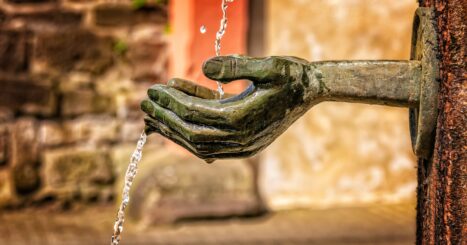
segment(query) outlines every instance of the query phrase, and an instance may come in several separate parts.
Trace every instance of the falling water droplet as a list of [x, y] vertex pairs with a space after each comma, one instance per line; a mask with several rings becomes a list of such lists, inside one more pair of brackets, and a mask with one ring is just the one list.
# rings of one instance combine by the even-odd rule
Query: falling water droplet
[[122, 196], [122, 201], [119, 207], [117, 214], [117, 218], [114, 225], [114, 231], [111, 240], [111, 245], [118, 245], [120, 241], [120, 237], [123, 230], [124, 217], [125, 213], [124, 212], [130, 200], [130, 188], [135, 177], [137, 172], [138, 164], [141, 160], [143, 147], [146, 141], [147, 137], [146, 133], [144, 131], [140, 137], [138, 141], [137, 146], [131, 157], [125, 176], [124, 182], [124, 186]]
[[200, 33], [205, 34], [207, 30], [205, 26], [203, 24], [200, 28]]

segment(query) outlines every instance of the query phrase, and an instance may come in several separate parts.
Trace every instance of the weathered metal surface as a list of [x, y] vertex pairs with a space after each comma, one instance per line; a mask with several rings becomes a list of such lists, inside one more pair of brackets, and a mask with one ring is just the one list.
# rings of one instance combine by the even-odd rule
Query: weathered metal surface
[[173, 81], [167, 85], [156, 85], [148, 90], [149, 99], [142, 102], [142, 108], [148, 115], [146, 121], [148, 133], [157, 132], [171, 139], [201, 158], [211, 160], [220, 158], [247, 157], [255, 154], [266, 147], [311, 107], [323, 101], [345, 101], [398, 106], [414, 107], [418, 106], [419, 84], [421, 72], [420, 61], [346, 61], [310, 62], [292, 57], [253, 58], [240, 56], [215, 57], [206, 62], [203, 69], [208, 78], [226, 83], [239, 79], [247, 79], [252, 81], [252, 86], [240, 95], [223, 100], [213, 100], [216, 96], [192, 83], [177, 79], [177, 90], [173, 86]]
[[[437, 86], [431, 82], [437, 80], [435, 50], [433, 46], [433, 31], [425, 30], [428, 22], [419, 17], [422, 31], [418, 31], [415, 40], [413, 56], [414, 60], [408, 61], [339, 61], [311, 62], [295, 57], [280, 57], [254, 58], [242, 56], [225, 56], [212, 58], [204, 64], [203, 71], [208, 78], [225, 83], [245, 78], [252, 82], [251, 86], [239, 95], [221, 101], [216, 93], [186, 80], [174, 79], [166, 85], [155, 85], [148, 90], [149, 99], [143, 101], [141, 107], [148, 115], [145, 119], [147, 133], [157, 132], [169, 138], [187, 149], [197, 156], [210, 161], [221, 158], [235, 158], [252, 156], [269, 145], [295, 121], [313, 106], [324, 101], [340, 101], [408, 107], [413, 109], [412, 115], [419, 118], [418, 123], [414, 130], [415, 140], [414, 148], [416, 153], [426, 158], [433, 141], [429, 138], [432, 134], [436, 116], [436, 100]], [[418, 16], [426, 17], [427, 10], [420, 10]]]
[[436, 24], [434, 20], [434, 13], [433, 9], [427, 8], [419, 8], [416, 12], [414, 22], [412, 41], [412, 48], [411, 59], [420, 61], [422, 65], [422, 73], [420, 83], [420, 101], [419, 106], [410, 109], [409, 113], [410, 123], [410, 128], [413, 150], [417, 156], [425, 159], [429, 159], [433, 150], [437, 117], [438, 115], [438, 99], [437, 97], [439, 85], [439, 62], [437, 57], [438, 49], [438, 44], [436, 30]]
[[439, 50], [438, 56], [440, 60], [440, 87], [438, 95], [439, 100], [438, 107], [439, 111], [433, 156], [429, 159], [419, 159], [418, 168], [418, 187], [417, 194], [418, 198], [417, 213], [417, 244], [467, 244], [467, 238], [467, 150], [467, 139], [466, 135], [467, 129], [467, 94], [466, 77], [467, 63], [466, 57], [467, 49], [466, 26], [467, 6], [464, 0], [420, 0], [420, 5], [435, 8], [436, 31], [438, 36]]
[[416, 61], [338, 61], [334, 62], [314, 62], [311, 64], [313, 73], [311, 77], [319, 82], [320, 87], [318, 93], [320, 98], [326, 101], [334, 101], [351, 102], [417, 108], [418, 107], [420, 90], [421, 68], [420, 62]]

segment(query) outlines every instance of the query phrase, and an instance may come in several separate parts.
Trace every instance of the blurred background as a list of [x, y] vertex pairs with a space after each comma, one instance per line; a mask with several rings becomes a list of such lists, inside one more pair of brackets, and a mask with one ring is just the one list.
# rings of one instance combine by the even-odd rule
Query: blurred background
[[[171, 77], [183, 77], [215, 89], [215, 83], [206, 79], [201, 72], [201, 62], [214, 55], [214, 41], [221, 17], [220, 0], [0, 0], [0, 235], [0, 244], [104, 244], [109, 242], [122, 188], [122, 179], [132, 151], [144, 126], [139, 104], [152, 84], [165, 82]], [[411, 149], [407, 109], [344, 103], [324, 103], [313, 108], [262, 153], [251, 159], [217, 161], [211, 166], [192, 156], [179, 147], [156, 134], [149, 137], [133, 188], [121, 244], [413, 244], [415, 240], [415, 210], [416, 162]], [[417, 4], [412, 0], [235, 0], [228, 7], [228, 27], [222, 43], [221, 54], [247, 54], [253, 56], [285, 55], [296, 56], [310, 60], [365, 59], [409, 59], [412, 20]], [[240, 92], [247, 82], [237, 81], [225, 87], [228, 92]], [[204, 24], [207, 32], [199, 32]]]

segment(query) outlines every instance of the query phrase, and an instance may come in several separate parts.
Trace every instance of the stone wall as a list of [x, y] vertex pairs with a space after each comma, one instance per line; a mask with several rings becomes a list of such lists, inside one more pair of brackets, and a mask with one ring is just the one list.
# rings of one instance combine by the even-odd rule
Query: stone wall
[[[166, 34], [167, 16], [166, 4], [161, 1], [127, 1], [119, 0], [0, 0], [0, 207], [13, 207], [58, 200], [63, 204], [78, 200], [85, 201], [107, 201], [113, 199], [115, 192], [113, 187], [117, 177], [112, 152], [121, 145], [134, 144], [144, 126], [138, 105], [150, 84], [167, 80], [166, 68], [168, 58]], [[160, 138], [154, 136], [151, 140], [152, 144], [161, 144]]]
[[[145, 5], [133, 5], [144, 1], [118, 0], [0, 0], [0, 207], [15, 207], [57, 200], [61, 204], [79, 201], [90, 202], [111, 200], [120, 191], [119, 178], [124, 172], [130, 153], [143, 127], [139, 103], [149, 85], [167, 80], [168, 47], [166, 5], [154, 0]], [[271, 209], [362, 204], [380, 202], [402, 202], [413, 199], [415, 192], [415, 163], [408, 134], [407, 109], [374, 106], [327, 103], [316, 107], [296, 123], [261, 155], [259, 170], [259, 189], [249, 161], [220, 162], [208, 167], [193, 157], [180, 154], [178, 150], [161, 147], [164, 143], [159, 136], [151, 135], [142, 165], [148, 169], [140, 172], [135, 184], [132, 205], [139, 208], [130, 212], [130, 216], [138, 218], [142, 211], [151, 213], [144, 222], [154, 223], [188, 217], [225, 216], [256, 213], [262, 209], [258, 191]], [[293, 55], [312, 60], [341, 59], [408, 59], [411, 23], [416, 4], [414, 0], [315, 0], [270, 0], [268, 10], [268, 55]], [[190, 28], [198, 30], [200, 25], [196, 24]]]
[[[260, 188], [264, 199], [271, 209], [278, 209], [304, 207], [322, 207], [384, 203], [413, 202], [415, 198], [416, 178], [416, 163], [410, 144], [408, 117], [408, 109], [341, 103], [323, 103], [313, 108], [266, 150], [262, 156], [260, 171]], [[412, 21], [417, 4], [414, 0], [323, 0], [269, 0], [267, 12], [268, 24], [267, 55], [288, 55], [301, 57], [310, 60], [369, 59], [409, 59]]]

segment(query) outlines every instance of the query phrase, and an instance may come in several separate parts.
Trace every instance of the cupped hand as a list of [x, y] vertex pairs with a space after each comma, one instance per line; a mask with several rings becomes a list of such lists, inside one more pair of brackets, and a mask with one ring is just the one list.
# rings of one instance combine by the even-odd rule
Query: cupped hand
[[197, 156], [208, 161], [224, 158], [238, 158], [251, 156], [262, 150], [281, 134], [299, 117], [306, 112], [316, 98], [316, 93], [318, 86], [310, 76], [312, 69], [308, 62], [294, 57], [279, 57], [253, 58], [241, 56], [220, 56], [208, 60], [203, 66], [203, 72], [210, 79], [226, 83], [245, 78], [253, 83], [241, 94], [231, 97], [219, 99], [219, 94], [214, 91], [182, 79], [173, 79], [166, 85], [155, 85], [148, 90], [148, 98], [141, 103], [142, 110], [147, 114], [145, 120], [147, 133], [157, 132], [182, 146]]

